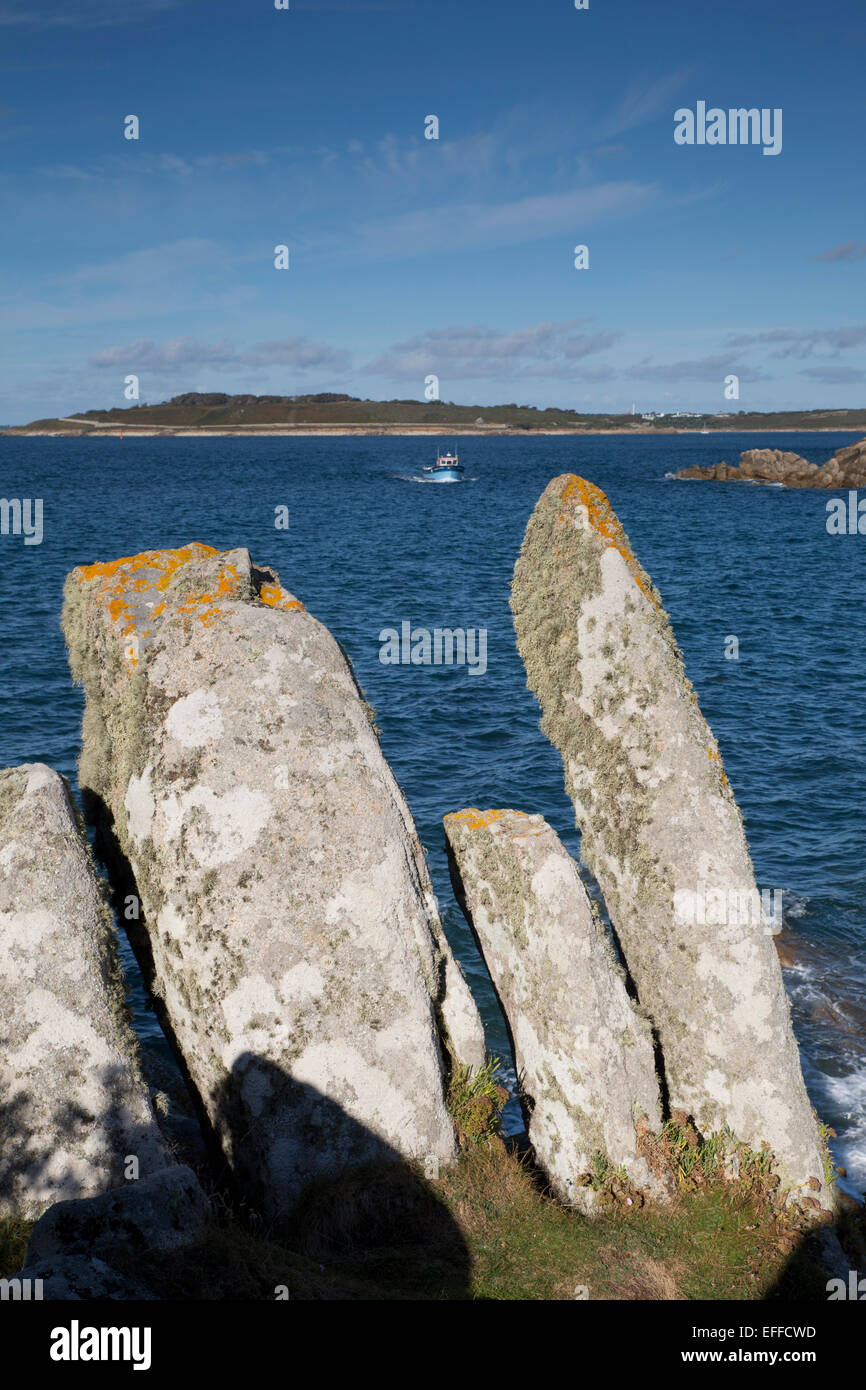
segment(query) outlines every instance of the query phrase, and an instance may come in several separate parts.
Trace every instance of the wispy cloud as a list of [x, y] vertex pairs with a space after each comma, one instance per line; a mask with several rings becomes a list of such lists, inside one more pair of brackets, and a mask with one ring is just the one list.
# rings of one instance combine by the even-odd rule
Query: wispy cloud
[[406, 257], [428, 255], [434, 247], [438, 253], [482, 246], [488, 248], [536, 241], [562, 235], [579, 239], [585, 229], [605, 219], [633, 215], [655, 201], [659, 195], [658, 185], [621, 181], [554, 194], [530, 196], [507, 202], [475, 202], [441, 205], [400, 215], [390, 220], [370, 222], [360, 228], [355, 252], [372, 257], [384, 255]]
[[12, 3], [0, 4], [0, 27], [15, 27], [41, 30], [50, 29], [95, 29], [133, 23], [177, 8], [189, 0], [136, 0], [132, 3], [125, 3], [121, 0], [59, 0], [12, 0]]
[[802, 330], [776, 329], [749, 335], [740, 335], [729, 339], [729, 346], [733, 348], [760, 346], [775, 349], [767, 354], [776, 359], [807, 357], [823, 349], [827, 355], [836, 356], [839, 352], [862, 346], [866, 341], [866, 325], [852, 325], [839, 328]]
[[90, 355], [89, 365], [98, 369], [149, 371], [154, 374], [169, 375], [185, 370], [193, 371], [210, 366], [240, 369], [251, 367], [290, 366], [301, 371], [321, 368], [343, 373], [351, 362], [346, 352], [301, 336], [287, 339], [266, 341], [241, 349], [226, 339], [208, 343], [185, 337], [167, 340], [161, 344], [145, 339], [101, 349]]
[[704, 381], [721, 381], [726, 375], [733, 373], [747, 381], [768, 380], [767, 374], [745, 364], [730, 353], [705, 356], [699, 359], [685, 360], [669, 363], [654, 363], [648, 359], [626, 369], [624, 375], [629, 378], [665, 382], [678, 382], [687, 380]]
[[191, 310], [200, 311], [204, 296], [209, 310], [224, 309], [248, 303], [254, 291], [237, 280], [236, 268], [246, 258], [207, 238], [188, 238], [134, 250], [117, 257], [46, 274], [36, 283], [21, 286], [10, 272], [5, 278], [0, 266], [0, 310], [6, 328], [51, 328], [113, 320], [124, 323]]
[[273, 162], [273, 152], [254, 149], [250, 150], [216, 152], [188, 158], [168, 152], [156, 152], [136, 151], [134, 167], [127, 156], [113, 155], [86, 165], [75, 164], [67, 162], [43, 167], [38, 171], [44, 178], [96, 182], [109, 181], [129, 177], [131, 173], [148, 178], [158, 174], [187, 180], [200, 171], [228, 172], [248, 168], [262, 168]]
[[854, 241], [847, 241], [814, 258], [817, 262], [828, 262], [851, 261], [866, 259], [866, 244]]
[[574, 377], [576, 364], [611, 347], [621, 336], [616, 332], [586, 331], [580, 319], [561, 323], [543, 322], [527, 329], [511, 331], [495, 330], [485, 326], [458, 327], [432, 330], [394, 345], [368, 363], [362, 370], [391, 379], [421, 380], [429, 373], [460, 379], [503, 378], [513, 376]]
[[800, 374], [829, 385], [851, 385], [866, 382], [866, 371], [843, 366], [820, 366], [801, 369]]
[[647, 123], [664, 114], [673, 117], [672, 104], [691, 76], [690, 68], [678, 68], [666, 74], [635, 80], [628, 88], [625, 94], [610, 116], [603, 124], [604, 136], [611, 138]]

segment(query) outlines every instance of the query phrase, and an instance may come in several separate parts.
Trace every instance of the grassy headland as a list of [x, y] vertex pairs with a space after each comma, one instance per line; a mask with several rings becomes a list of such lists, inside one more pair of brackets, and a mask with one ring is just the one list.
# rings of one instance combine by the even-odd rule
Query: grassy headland
[[539, 409], [528, 405], [464, 406], [442, 401], [393, 400], [377, 402], [334, 393], [303, 396], [267, 396], [185, 393], [162, 403], [80, 412], [73, 416], [41, 419], [2, 431], [10, 435], [127, 433], [131, 434], [265, 434], [284, 435], [312, 433], [382, 434], [421, 433], [485, 434], [562, 433], [664, 433], [703, 430], [717, 432], [866, 430], [866, 409], [731, 413], [657, 416], [647, 421], [639, 414], [582, 413], [558, 408]]

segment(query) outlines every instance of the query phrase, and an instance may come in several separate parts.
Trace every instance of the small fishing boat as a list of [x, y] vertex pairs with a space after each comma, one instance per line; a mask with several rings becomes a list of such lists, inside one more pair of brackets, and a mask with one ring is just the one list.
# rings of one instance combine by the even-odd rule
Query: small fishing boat
[[448, 453], [438, 455], [435, 465], [424, 466], [423, 471], [431, 475], [430, 481], [443, 482], [460, 482], [465, 468], [459, 462], [457, 454]]

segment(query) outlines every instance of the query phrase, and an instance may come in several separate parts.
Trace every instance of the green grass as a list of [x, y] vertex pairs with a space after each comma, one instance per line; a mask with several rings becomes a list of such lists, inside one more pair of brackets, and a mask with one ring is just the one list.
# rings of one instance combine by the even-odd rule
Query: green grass
[[[540, 1172], [497, 1133], [506, 1092], [497, 1081], [499, 1063], [493, 1058], [480, 1070], [456, 1067], [447, 1098], [461, 1145], [456, 1163], [431, 1180], [418, 1164], [380, 1163], [311, 1184], [287, 1226], [267, 1231], [248, 1208], [239, 1213], [216, 1190], [210, 1191], [215, 1219], [205, 1241], [179, 1252], [140, 1255], [119, 1249], [105, 1257], [111, 1264], [169, 1300], [447, 1300], [545, 1301], [550, 1300], [826, 1300], [826, 1280], [814, 1244], [818, 1218], [811, 1212], [784, 1208], [768, 1151], [750, 1151], [727, 1133], [702, 1137], [687, 1117], [679, 1113], [646, 1141], [645, 1157], [656, 1172], [668, 1174], [674, 1198], [664, 1206], [646, 1202], [621, 1170], [597, 1153], [580, 1180], [599, 1194], [601, 1214], [591, 1219], [553, 1199]], [[31, 1223], [0, 1220], [0, 1278], [22, 1267]], [[853, 1267], [866, 1267], [866, 1213], [849, 1208], [838, 1224]]]
[[15, 1272], [23, 1266], [27, 1243], [33, 1223], [17, 1217], [0, 1219], [0, 1277], [5, 1277]]
[[801, 1243], [750, 1185], [718, 1183], [684, 1193], [669, 1206], [613, 1207], [592, 1221], [561, 1207], [540, 1189], [532, 1172], [513, 1155], [491, 1145], [463, 1155], [461, 1163], [441, 1183], [446, 1200], [468, 1242], [472, 1257], [471, 1297], [513, 1300], [572, 1299], [578, 1286], [586, 1288], [590, 1299], [760, 1299], [780, 1288], [789, 1296], [824, 1297], [825, 1275], [818, 1275], [806, 1252], [793, 1260]]
[[[759, 1179], [697, 1181], [668, 1206], [613, 1204], [593, 1221], [561, 1206], [546, 1192], [537, 1172], [496, 1138], [473, 1143], [437, 1181], [427, 1181], [404, 1165], [378, 1166], [335, 1182], [314, 1185], [284, 1238], [255, 1231], [255, 1222], [233, 1220], [229, 1209], [219, 1205], [220, 1218], [203, 1244], [172, 1255], [118, 1256], [112, 1263], [150, 1284], [162, 1297], [177, 1300], [272, 1300], [283, 1287], [294, 1300], [572, 1300], [585, 1295], [591, 1300], [759, 1300], [768, 1298], [826, 1300], [826, 1276], [818, 1265], [808, 1229], [776, 1211]], [[0, 1223], [0, 1274], [10, 1274], [22, 1264], [27, 1223]], [[856, 1232], [852, 1258], [863, 1263], [864, 1241]]]
[[490, 1059], [483, 1068], [475, 1069], [460, 1064], [454, 1070], [448, 1090], [447, 1103], [461, 1146], [468, 1147], [493, 1138], [499, 1131], [501, 1113], [509, 1093], [495, 1080], [501, 1064], [498, 1059]]

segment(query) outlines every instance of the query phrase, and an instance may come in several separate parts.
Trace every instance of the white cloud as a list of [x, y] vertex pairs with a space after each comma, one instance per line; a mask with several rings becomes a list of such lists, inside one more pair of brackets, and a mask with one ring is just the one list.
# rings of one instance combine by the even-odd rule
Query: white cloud
[[325, 344], [316, 343], [303, 335], [287, 339], [262, 342], [241, 350], [226, 339], [210, 344], [187, 337], [170, 339], [158, 344], [149, 339], [141, 339], [122, 345], [115, 345], [92, 353], [88, 362], [94, 368], [124, 370], [165, 375], [178, 373], [186, 369], [193, 371], [209, 366], [221, 366], [240, 370], [247, 367], [290, 366], [299, 371], [324, 368], [337, 372], [345, 371], [349, 364], [349, 354]]
[[669, 114], [673, 119], [673, 104], [678, 93], [682, 90], [690, 75], [689, 69], [680, 68], [663, 75], [633, 82], [612, 114], [603, 124], [604, 134], [609, 138], [645, 124], [663, 114]]
[[[571, 378], [584, 372], [576, 363], [613, 345], [621, 335], [614, 332], [582, 331], [583, 320], [574, 320], [561, 323], [543, 322], [527, 329], [508, 331], [496, 330], [483, 326], [430, 330], [409, 340], [395, 344], [366, 365], [363, 371], [393, 379], [421, 380], [429, 373], [462, 380], [488, 378], [502, 379], [516, 375]], [[611, 368], [598, 369], [606, 376]]]
[[109, 27], [136, 22], [178, 8], [185, 0], [134, 0], [134, 4], [121, 0], [12, 0], [11, 3], [0, 4], [0, 27], [14, 27], [38, 29], [88, 29]]
[[866, 243], [861, 243], [854, 241], [848, 241], [838, 245], [813, 259], [822, 262], [828, 262], [853, 261], [866, 259]]
[[730, 339], [730, 347], [758, 346], [776, 348], [768, 355], [777, 359], [812, 356], [816, 349], [825, 349], [828, 356], [835, 356], [840, 352], [866, 344], [866, 325], [860, 324], [831, 329], [809, 329], [803, 330], [777, 329], [749, 335], [742, 335]]
[[707, 356], [701, 359], [685, 360], [669, 363], [656, 363], [646, 360], [626, 369], [624, 375], [631, 379], [640, 379], [661, 382], [678, 382], [687, 380], [706, 381], [721, 381], [728, 373], [734, 373], [745, 381], [767, 380], [766, 375], [757, 369], [750, 367], [730, 353]]
[[581, 188], [563, 193], [529, 196], [514, 201], [451, 203], [403, 214], [389, 220], [369, 222], [360, 229], [355, 249], [359, 255], [407, 257], [480, 247], [490, 248], [563, 236], [568, 241], [563, 253], [567, 255], [572, 236], [576, 244], [588, 227], [606, 218], [634, 214], [659, 198], [657, 184], [622, 181]]

